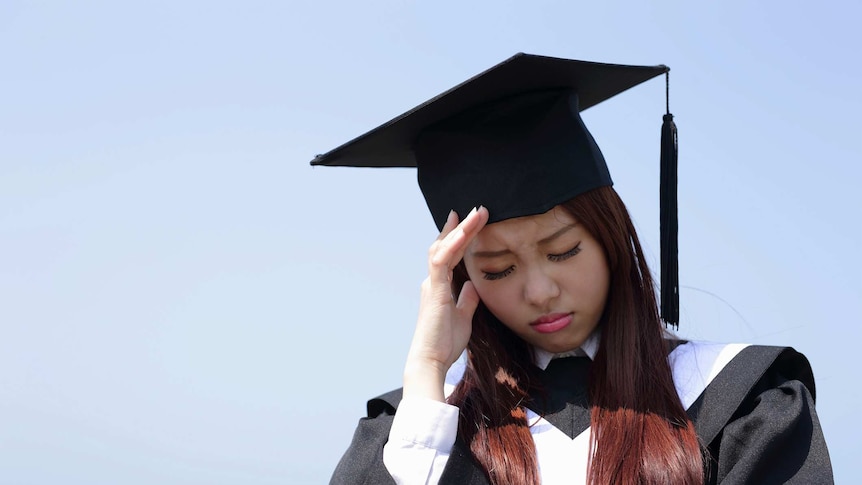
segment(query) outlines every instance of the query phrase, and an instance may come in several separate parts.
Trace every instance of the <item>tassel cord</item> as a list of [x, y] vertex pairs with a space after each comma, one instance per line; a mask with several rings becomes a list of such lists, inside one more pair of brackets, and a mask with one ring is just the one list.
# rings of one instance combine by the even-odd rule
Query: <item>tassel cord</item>
[[672, 115], [669, 111], [669, 75], [666, 74], [666, 100], [667, 112], [663, 117], [663, 121], [661, 133], [660, 184], [660, 203], [661, 271], [660, 281], [661, 297], [661, 317], [665, 324], [678, 329], [679, 319], [679, 284], [678, 251], [678, 131]]

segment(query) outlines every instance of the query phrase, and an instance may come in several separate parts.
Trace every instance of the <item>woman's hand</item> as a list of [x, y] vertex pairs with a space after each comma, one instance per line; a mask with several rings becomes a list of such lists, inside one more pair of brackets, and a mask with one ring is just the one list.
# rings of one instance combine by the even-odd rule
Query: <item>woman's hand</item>
[[453, 298], [451, 284], [454, 267], [461, 261], [468, 245], [488, 221], [488, 211], [483, 206], [470, 212], [459, 225], [457, 213], [452, 211], [441, 233], [429, 250], [429, 275], [422, 284], [418, 321], [404, 371], [404, 396], [423, 397], [444, 402], [443, 385], [447, 371], [465, 349], [471, 333], [472, 318], [479, 302], [479, 297], [471, 281], [465, 283], [457, 299]]

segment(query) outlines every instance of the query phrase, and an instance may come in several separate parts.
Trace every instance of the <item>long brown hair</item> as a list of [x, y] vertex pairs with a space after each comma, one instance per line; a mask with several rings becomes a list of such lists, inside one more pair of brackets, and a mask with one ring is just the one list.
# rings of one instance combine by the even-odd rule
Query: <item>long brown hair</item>
[[[667, 357], [667, 348], [657, 308], [654, 285], [633, 225], [624, 204], [612, 188], [604, 187], [583, 194], [561, 205], [603, 246], [611, 273], [609, 293], [599, 325], [602, 333], [599, 347], [589, 371], [589, 393], [591, 408], [591, 434], [588, 482], [592, 484], [703, 484], [703, 461], [697, 437], [676, 393]], [[533, 350], [480, 304], [474, 317], [472, 334], [467, 347], [469, 362], [464, 377], [450, 397], [449, 402], [460, 407], [459, 438], [467, 443], [474, 457], [492, 484], [539, 484], [538, 463], [523, 404], [528, 397], [531, 378], [537, 371], [532, 362]], [[468, 278], [463, 262], [455, 270], [452, 287], [456, 296]]]

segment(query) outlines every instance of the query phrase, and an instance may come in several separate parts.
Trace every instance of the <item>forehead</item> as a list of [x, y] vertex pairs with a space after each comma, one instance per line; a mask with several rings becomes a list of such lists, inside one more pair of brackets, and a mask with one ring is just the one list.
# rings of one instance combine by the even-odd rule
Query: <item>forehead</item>
[[472, 246], [476, 248], [483, 247], [487, 245], [512, 244], [521, 244], [537, 242], [550, 236], [561, 229], [575, 225], [576, 221], [570, 213], [559, 205], [546, 213], [509, 219], [487, 225], [479, 233], [474, 240]]

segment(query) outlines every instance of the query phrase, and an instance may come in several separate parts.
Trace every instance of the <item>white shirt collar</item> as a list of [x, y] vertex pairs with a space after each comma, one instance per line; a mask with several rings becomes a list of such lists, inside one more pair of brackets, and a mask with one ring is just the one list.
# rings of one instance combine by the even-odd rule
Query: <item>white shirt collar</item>
[[572, 350], [560, 353], [552, 353], [534, 346], [534, 364], [542, 370], [546, 369], [552, 359], [557, 358], [574, 356], [587, 357], [593, 360], [598, 350], [601, 334], [598, 328], [591, 333], [580, 347]]

